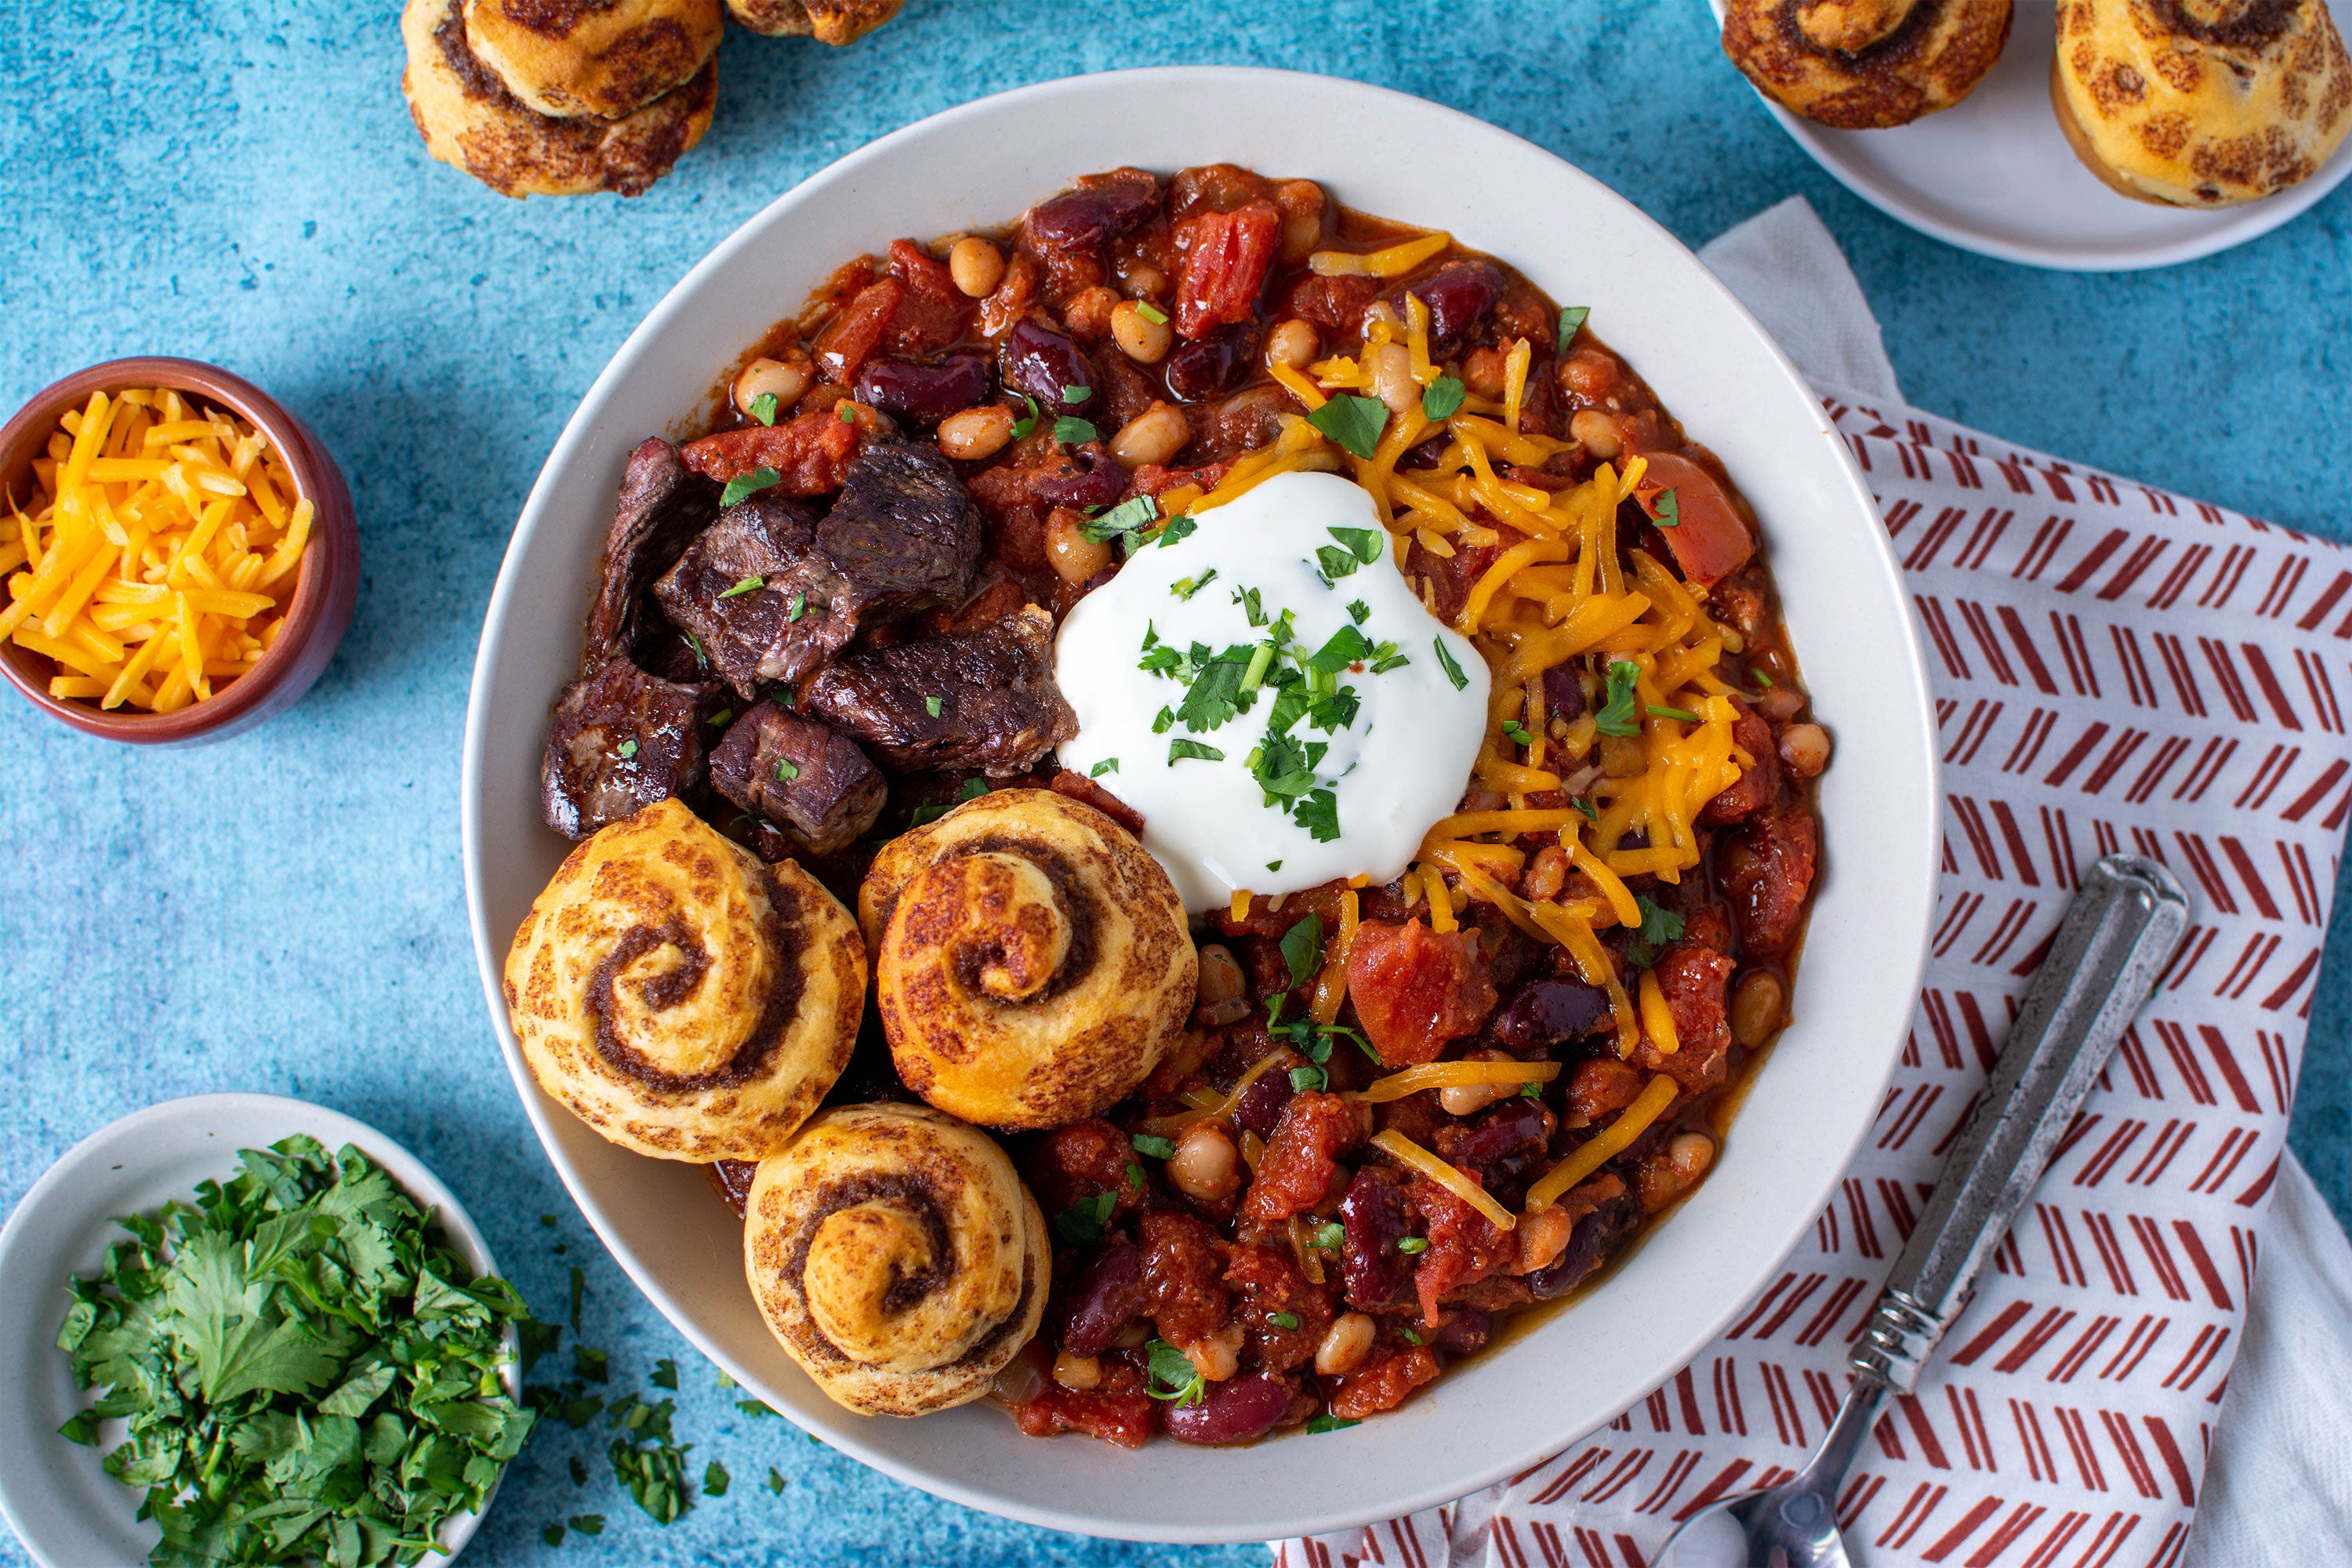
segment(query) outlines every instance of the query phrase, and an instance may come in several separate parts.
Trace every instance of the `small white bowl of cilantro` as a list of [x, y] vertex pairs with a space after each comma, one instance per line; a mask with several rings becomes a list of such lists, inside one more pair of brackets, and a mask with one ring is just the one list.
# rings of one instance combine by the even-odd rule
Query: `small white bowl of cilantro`
[[0, 1230], [0, 1512], [39, 1564], [325, 1562], [340, 1568], [446, 1558], [462, 1549], [533, 1418], [518, 1402], [514, 1322], [527, 1315], [455, 1197], [415, 1156], [361, 1121], [292, 1099], [236, 1092], [176, 1100], [124, 1117], [76, 1145], [34, 1184]]

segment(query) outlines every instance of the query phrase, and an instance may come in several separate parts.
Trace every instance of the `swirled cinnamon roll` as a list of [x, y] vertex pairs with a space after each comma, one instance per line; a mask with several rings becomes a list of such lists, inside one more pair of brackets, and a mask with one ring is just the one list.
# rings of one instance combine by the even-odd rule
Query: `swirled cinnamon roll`
[[1181, 900], [1165, 871], [1126, 830], [1099, 811], [1047, 790], [1015, 789], [985, 795], [889, 844], [876, 859], [859, 892], [860, 921], [875, 956], [878, 1008], [900, 1079], [932, 1104], [971, 1121], [1010, 1130], [1044, 1130], [1104, 1110], [1149, 1076], [1188, 1016], [1196, 994], [1197, 960]]
[[1724, 51], [1759, 89], [1795, 112], [1835, 129], [1858, 130], [1895, 127], [1953, 105], [1967, 96], [1994, 64], [2007, 41], [2012, 18], [2011, 0], [1727, 0], [1722, 38]]
[[2051, 87], [2054, 109], [2071, 146], [2088, 169], [2117, 192], [2141, 201], [2192, 207], [2219, 207], [2261, 198], [2306, 179], [2329, 159], [2352, 130], [2352, 62], [2322, 0], [2077, 0], [2061, 7]]
[[912, 1416], [976, 1399], [1037, 1330], [1050, 1283], [1050, 1245], [1042, 1213], [1004, 1152], [985, 1134], [927, 1106], [875, 1104], [835, 1108], [813, 1120], [788, 1149], [761, 1162], [747, 1202], [744, 1256], [748, 1281], [772, 1332], [831, 1399], [863, 1414]]
[[759, 1159], [782, 1149], [846, 1066], [860, 1021], [868, 965], [849, 911], [793, 862], [765, 866], [674, 800], [664, 800], [602, 830], [572, 852], [518, 930], [505, 966], [505, 991], [514, 1031], [539, 1085], [610, 1141], [653, 1157], [699, 1162]]

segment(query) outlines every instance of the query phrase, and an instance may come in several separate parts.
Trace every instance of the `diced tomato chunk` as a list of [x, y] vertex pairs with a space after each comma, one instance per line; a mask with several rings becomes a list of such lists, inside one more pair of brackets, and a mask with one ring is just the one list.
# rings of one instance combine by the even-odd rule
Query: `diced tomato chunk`
[[1203, 211], [1186, 220], [1180, 229], [1180, 242], [1185, 247], [1174, 316], [1178, 330], [1186, 339], [1197, 338], [1216, 326], [1250, 320], [1277, 249], [1281, 226], [1281, 215], [1270, 201], [1253, 200], [1231, 212]]
[[[1441, 1300], [1450, 1293], [1491, 1276], [1516, 1259], [1517, 1247], [1514, 1235], [1501, 1229], [1444, 1186], [1417, 1174], [1410, 1190], [1410, 1203], [1423, 1215], [1428, 1246], [1414, 1271], [1414, 1289], [1421, 1305], [1424, 1324], [1436, 1326]], [[1476, 1172], [1465, 1172], [1469, 1180], [1477, 1181]]]
[[1733, 723], [1732, 744], [1753, 758], [1753, 764], [1743, 770], [1732, 784], [1713, 797], [1699, 814], [1700, 822], [1712, 826], [1738, 823], [1770, 803], [1777, 790], [1778, 759], [1770, 728], [1759, 715], [1743, 710]]
[[754, 426], [706, 437], [683, 445], [679, 455], [688, 468], [721, 483], [764, 467], [778, 473], [777, 495], [806, 498], [839, 489], [857, 454], [863, 427], [826, 411], [808, 414], [774, 426]]
[[1289, 1101], [1259, 1163], [1244, 1205], [1249, 1218], [1270, 1225], [1314, 1208], [1328, 1198], [1338, 1173], [1336, 1157], [1357, 1144], [1362, 1132], [1353, 1110], [1336, 1094], [1302, 1092]]
[[1496, 1004], [1496, 987], [1462, 932], [1437, 933], [1418, 919], [1397, 924], [1368, 921], [1360, 926], [1347, 959], [1348, 989], [1367, 1036], [1384, 1063], [1394, 1068], [1434, 1061], [1447, 1041], [1475, 1031]]
[[1654, 521], [1658, 519], [1658, 497], [1671, 489], [1679, 522], [1661, 530], [1684, 575], [1696, 585], [1707, 586], [1743, 565], [1754, 552], [1754, 539], [1717, 480], [1698, 464], [1671, 452], [1646, 453], [1648, 467], [1637, 489], [1637, 497]]
[[1332, 1414], [1344, 1419], [1360, 1419], [1397, 1406], [1417, 1388], [1435, 1380], [1441, 1369], [1435, 1352], [1426, 1346], [1416, 1346], [1376, 1361], [1343, 1379], [1329, 1402]]
[[1101, 1382], [1091, 1390], [1071, 1390], [1049, 1380], [1035, 1398], [1014, 1408], [1020, 1430], [1031, 1436], [1052, 1436], [1065, 1431], [1075, 1431], [1129, 1448], [1142, 1448], [1155, 1427], [1154, 1402], [1146, 1394], [1142, 1374], [1122, 1363], [1104, 1360]]
[[1759, 953], [1783, 951], [1795, 938], [1818, 865], [1818, 826], [1803, 800], [1794, 800], [1743, 822], [1723, 862], [1722, 882], [1739, 912], [1741, 933], [1748, 947]]
[[1155, 1210], [1142, 1215], [1142, 1279], [1146, 1308], [1157, 1323], [1160, 1337], [1180, 1347], [1194, 1345], [1216, 1334], [1231, 1320], [1231, 1294], [1223, 1282], [1224, 1260], [1220, 1239], [1210, 1226], [1192, 1215], [1171, 1210]]

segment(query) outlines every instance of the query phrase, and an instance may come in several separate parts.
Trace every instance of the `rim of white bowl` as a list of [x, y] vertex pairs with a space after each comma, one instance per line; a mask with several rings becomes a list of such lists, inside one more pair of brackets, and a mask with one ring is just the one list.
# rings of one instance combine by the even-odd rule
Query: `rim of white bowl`
[[[62, 1200], [94, 1162], [104, 1158], [115, 1169], [134, 1162], [146, 1136], [161, 1129], [230, 1119], [271, 1118], [288, 1124], [269, 1142], [304, 1131], [333, 1152], [349, 1143], [392, 1176], [405, 1195], [424, 1205], [478, 1278], [497, 1275], [497, 1260], [486, 1238], [449, 1186], [414, 1152], [370, 1124], [341, 1111], [289, 1097], [250, 1091], [224, 1091], [173, 1099], [131, 1111], [79, 1140], [34, 1181], [0, 1226], [0, 1273], [7, 1273], [16, 1252], [26, 1247], [36, 1217]], [[34, 1561], [66, 1568], [75, 1560], [48, 1556], [28, 1533], [15, 1489], [38, 1475], [22, 1456], [0, 1449], [0, 1514]], [[451, 1516], [440, 1531], [441, 1548], [426, 1561], [448, 1563], [463, 1552], [494, 1500], [506, 1473], [503, 1466], [480, 1510]], [[509, 1354], [500, 1377], [510, 1397], [520, 1398], [517, 1338], [509, 1331]], [[233, 1138], [223, 1141], [221, 1180], [234, 1174], [237, 1150], [257, 1145]], [[0, 1387], [0, 1404], [28, 1397], [21, 1387]], [[102, 1457], [98, 1448], [75, 1448], [94, 1468]], [[190, 1196], [191, 1191], [163, 1194], [152, 1202]], [[62, 1310], [63, 1279], [57, 1281]]]
[[[619, 1243], [584, 1179], [550, 1129], [566, 1111], [537, 1088], [506, 1021], [501, 963], [507, 943], [489, 933], [483, 885], [480, 800], [490, 691], [504, 619], [522, 578], [517, 565], [529, 540], [547, 521], [547, 493], [594, 433], [586, 414], [626, 379], [640, 353], [692, 306], [701, 283], [761, 236], [780, 213], [887, 165], [901, 147], [929, 135], [1021, 110], [1037, 112], [1056, 99], [1109, 92], [1129, 111], [1150, 93], [1177, 94], [1212, 81], [1250, 84], [1275, 94], [1310, 82], [1317, 90], [1359, 93], [1415, 117], [1432, 117], [1466, 142], [1483, 142], [1543, 159], [1556, 174], [1616, 205], [1671, 249], [1690, 253], [1666, 228], [1591, 175], [1546, 149], [1460, 110], [1389, 89], [1308, 73], [1249, 67], [1159, 67], [1066, 77], [984, 97], [910, 123], [845, 155], [771, 201], [693, 265], [624, 342], [582, 397], [528, 495], [487, 608], [464, 731], [460, 795], [461, 852], [468, 912], [486, 1001], [506, 1065], [541, 1146], [593, 1229], [633, 1282], [697, 1350], [748, 1387], [759, 1382], [699, 1329], [691, 1310]], [[1400, 1485], [1375, 1506], [1304, 1510], [1276, 1524], [1154, 1526], [997, 1491], [965, 1477], [912, 1464], [845, 1429], [817, 1433], [788, 1408], [777, 1414], [892, 1479], [962, 1505], [1042, 1527], [1112, 1538], [1188, 1543], [1226, 1543], [1344, 1530], [1453, 1500], [1512, 1475], [1604, 1425], [1616, 1410], [1526, 1447], [1510, 1458], [1435, 1484]], [[1697, 282], [1747, 325], [1791, 387], [1810, 402], [1854, 506], [1874, 521], [1878, 509], [1856, 462], [1795, 365], [1739, 300], [1693, 258]], [[1666, 1354], [1645, 1358], [1640, 1375], [1622, 1376], [1624, 1409], [1718, 1336], [1802, 1239], [1800, 1224], [1707, 1321]], [[1901, 652], [1916, 710], [1917, 767], [1930, 803], [1941, 801], [1931, 697], [1916, 625], [1906, 615]], [[1909, 873], [1925, 891], [1915, 941], [1901, 956], [1910, 993], [1924, 972], [1937, 878], [1940, 826], [1933, 809], [1917, 827]], [[1859, 1118], [1804, 1208], [1809, 1215], [1827, 1205], [1873, 1123]], [[1909, 603], [1892, 552], [1873, 523], [1879, 585], [1900, 605]], [[1900, 1036], [1885, 1043], [1875, 1082], [1880, 1097], [1899, 1059]]]

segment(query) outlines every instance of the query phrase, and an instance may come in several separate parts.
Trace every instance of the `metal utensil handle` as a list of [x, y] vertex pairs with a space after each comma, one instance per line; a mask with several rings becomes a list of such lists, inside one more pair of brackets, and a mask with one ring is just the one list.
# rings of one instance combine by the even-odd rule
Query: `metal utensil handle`
[[2031, 1194], [2117, 1040], [2151, 992], [2185, 931], [2189, 905], [2180, 885], [2163, 867], [2142, 858], [2116, 855], [2101, 858], [2086, 876], [2023, 1000], [1990, 1079], [1848, 1361], [1858, 1373], [1906, 1394], [1914, 1389], [1939, 1339], [1966, 1307], [1979, 1269]]

